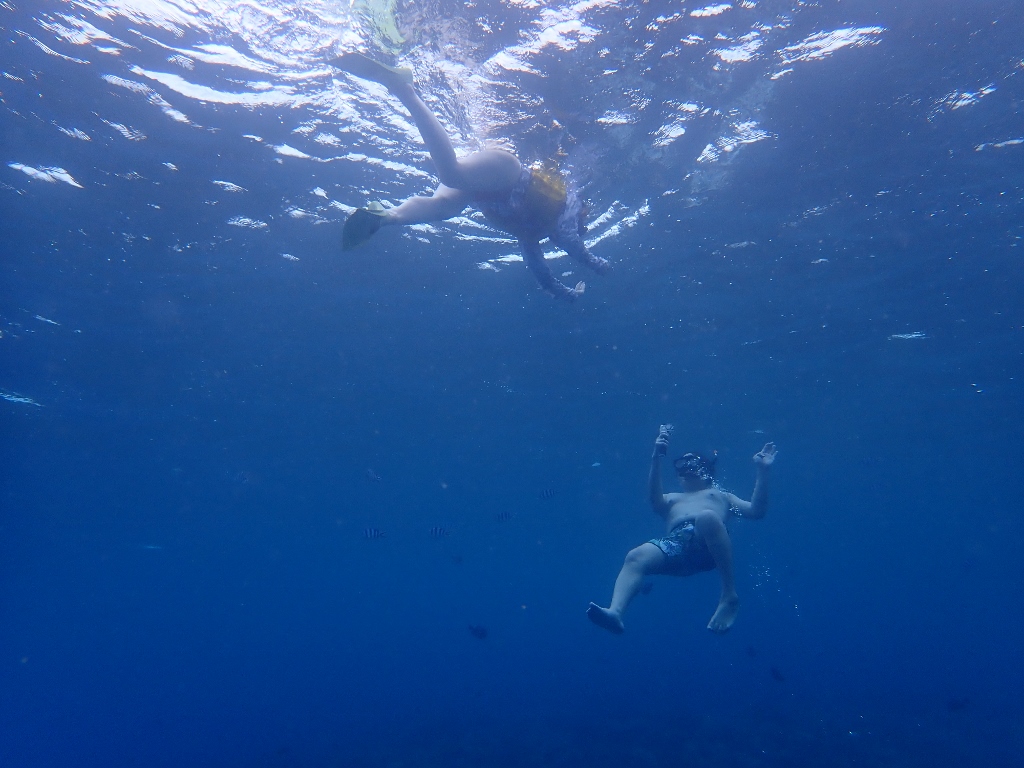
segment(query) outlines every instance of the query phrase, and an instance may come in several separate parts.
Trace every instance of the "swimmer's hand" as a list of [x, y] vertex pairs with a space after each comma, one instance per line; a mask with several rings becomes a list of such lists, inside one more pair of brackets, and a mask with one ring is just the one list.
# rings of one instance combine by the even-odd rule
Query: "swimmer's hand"
[[672, 424], [664, 424], [659, 427], [659, 433], [655, 443], [654, 457], [665, 456], [667, 452], [670, 435], [674, 428]]
[[773, 464], [777, 451], [775, 444], [770, 442], [765, 445], [760, 452], [756, 454], [753, 458], [754, 463], [760, 468], [768, 469]]

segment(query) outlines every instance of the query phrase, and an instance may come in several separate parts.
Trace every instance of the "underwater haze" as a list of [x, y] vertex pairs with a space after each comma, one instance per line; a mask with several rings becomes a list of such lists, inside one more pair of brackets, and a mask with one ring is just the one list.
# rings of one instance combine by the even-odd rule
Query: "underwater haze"
[[[1019, 766], [1024, 755], [1023, 522], [1015, 463], [1024, 452], [1024, 18], [1018, 0], [728, 0], [317, 0], [302, 4], [273, 0], [0, 0], [0, 764], [5, 768], [220, 767], [499, 768]], [[571, 304], [539, 291], [511, 239], [470, 209], [448, 223], [387, 228], [356, 250], [340, 249], [345, 218], [372, 200], [391, 205], [437, 186], [435, 169], [406, 110], [383, 88], [330, 65], [352, 50], [408, 68], [461, 154], [501, 146], [528, 163], [556, 163], [589, 202], [588, 247], [613, 268], [594, 276], [548, 246], [552, 272], [587, 291]], [[741, 612], [726, 635], [705, 629], [719, 594], [716, 574], [650, 578], [615, 636], [587, 621], [588, 602], [606, 605], [625, 554], [665, 530], [647, 500], [647, 471], [659, 424], [675, 424], [668, 456], [717, 450], [720, 487], [749, 499], [761, 446], [777, 444], [766, 519], [731, 525]]]

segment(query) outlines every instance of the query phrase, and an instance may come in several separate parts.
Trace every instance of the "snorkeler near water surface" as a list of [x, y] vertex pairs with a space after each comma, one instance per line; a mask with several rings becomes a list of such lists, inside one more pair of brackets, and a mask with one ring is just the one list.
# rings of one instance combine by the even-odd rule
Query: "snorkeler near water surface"
[[758, 470], [751, 501], [745, 501], [715, 486], [714, 476], [717, 453], [709, 457], [688, 453], [675, 460], [674, 464], [684, 492], [662, 494], [660, 457], [666, 454], [672, 425], [662, 425], [655, 443], [649, 479], [650, 502], [655, 512], [666, 520], [667, 535], [642, 544], [629, 552], [615, 582], [611, 604], [607, 609], [591, 603], [586, 614], [595, 624], [616, 634], [624, 632], [622, 616], [630, 602], [640, 589], [645, 576], [657, 574], [687, 576], [717, 568], [721, 579], [721, 598], [707, 629], [717, 633], [727, 632], [735, 621], [739, 606], [734, 577], [731, 545], [727, 525], [733, 517], [762, 519], [767, 511], [769, 470], [776, 456], [776, 447], [770, 442], [752, 458]]
[[602, 275], [610, 268], [609, 261], [591, 254], [583, 240], [585, 229], [584, 206], [577, 193], [558, 170], [541, 167], [525, 168], [514, 154], [500, 150], [482, 150], [458, 159], [449, 137], [436, 117], [415, 91], [411, 70], [389, 67], [358, 53], [347, 53], [331, 62], [336, 67], [353, 75], [385, 86], [409, 111], [429, 152], [441, 183], [430, 197], [414, 196], [390, 210], [375, 202], [356, 210], [345, 222], [342, 239], [343, 250], [348, 250], [365, 242], [384, 226], [420, 224], [454, 218], [470, 205], [480, 210], [491, 224], [517, 238], [525, 262], [542, 288], [554, 297], [572, 301], [584, 292], [585, 284], [582, 280], [572, 289], [555, 278], [545, 261], [541, 241], [547, 238], [577, 262]]

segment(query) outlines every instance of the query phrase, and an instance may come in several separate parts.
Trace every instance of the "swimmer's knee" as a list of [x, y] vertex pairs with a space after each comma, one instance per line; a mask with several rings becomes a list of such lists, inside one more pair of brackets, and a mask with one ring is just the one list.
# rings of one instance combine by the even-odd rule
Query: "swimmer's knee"
[[646, 568], [655, 565], [661, 555], [661, 551], [652, 545], [648, 544], [643, 544], [629, 551], [625, 558], [624, 565], [634, 567]]

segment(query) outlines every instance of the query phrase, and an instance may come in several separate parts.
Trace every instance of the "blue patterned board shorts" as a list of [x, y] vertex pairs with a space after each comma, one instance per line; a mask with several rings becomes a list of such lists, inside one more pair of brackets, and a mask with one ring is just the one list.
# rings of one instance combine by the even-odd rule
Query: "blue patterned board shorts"
[[704, 540], [697, 535], [692, 521], [684, 521], [671, 530], [667, 537], [652, 539], [648, 542], [658, 547], [667, 557], [665, 573], [673, 575], [686, 576], [705, 571], [713, 570], [716, 566]]

